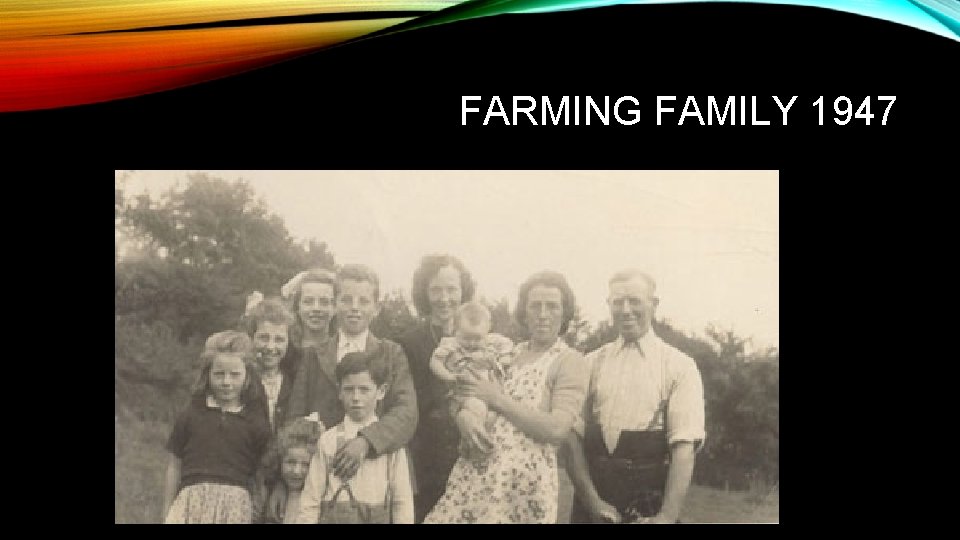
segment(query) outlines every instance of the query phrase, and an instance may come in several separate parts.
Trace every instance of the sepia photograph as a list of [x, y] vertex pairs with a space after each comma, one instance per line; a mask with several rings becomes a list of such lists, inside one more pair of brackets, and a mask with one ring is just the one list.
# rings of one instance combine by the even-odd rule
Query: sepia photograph
[[779, 523], [779, 171], [407, 170], [226, 171], [116, 170], [115, 175], [115, 524], [235, 523], [568, 524]]

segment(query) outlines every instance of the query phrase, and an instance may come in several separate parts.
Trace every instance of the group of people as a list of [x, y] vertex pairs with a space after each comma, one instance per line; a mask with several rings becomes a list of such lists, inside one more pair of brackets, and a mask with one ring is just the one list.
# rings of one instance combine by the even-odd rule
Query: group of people
[[210, 335], [201, 356], [202, 368], [196, 394], [175, 423], [166, 448], [171, 452], [164, 496], [166, 523], [676, 523], [692, 474], [695, 454], [704, 439], [704, 407], [701, 377], [692, 359], [659, 339], [651, 327], [658, 301], [654, 279], [642, 272], [628, 269], [611, 276], [608, 303], [619, 337], [585, 357], [562, 339], [576, 308], [575, 296], [563, 275], [549, 270], [532, 275], [520, 286], [515, 316], [530, 338], [519, 344], [492, 332], [490, 311], [474, 299], [475, 282], [461, 261], [450, 255], [425, 256], [413, 277], [412, 297], [420, 322], [395, 342], [374, 336], [368, 328], [381, 309], [378, 274], [364, 265], [346, 265], [337, 272], [310, 270], [293, 277], [275, 298], [252, 297], [239, 330]]

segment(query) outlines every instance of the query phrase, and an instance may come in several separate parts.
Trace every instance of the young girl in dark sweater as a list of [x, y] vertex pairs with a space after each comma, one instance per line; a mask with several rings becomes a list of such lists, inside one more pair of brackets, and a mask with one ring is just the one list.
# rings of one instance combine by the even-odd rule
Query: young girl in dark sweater
[[252, 519], [252, 501], [250, 491], [257, 468], [271, 438], [271, 430], [262, 393], [251, 382], [253, 378], [253, 347], [249, 338], [241, 332], [228, 331], [209, 336], [201, 357], [202, 365], [198, 391], [176, 421], [167, 445], [171, 458], [167, 469], [164, 505], [167, 523], [250, 523]]

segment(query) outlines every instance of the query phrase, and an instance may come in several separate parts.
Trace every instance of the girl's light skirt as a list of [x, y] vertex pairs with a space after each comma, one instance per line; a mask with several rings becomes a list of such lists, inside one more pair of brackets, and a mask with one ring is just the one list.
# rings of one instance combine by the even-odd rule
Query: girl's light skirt
[[248, 491], [242, 487], [212, 483], [200, 483], [185, 487], [179, 493], [172, 504], [164, 522], [168, 524], [250, 524], [252, 519], [252, 508], [251, 499]]

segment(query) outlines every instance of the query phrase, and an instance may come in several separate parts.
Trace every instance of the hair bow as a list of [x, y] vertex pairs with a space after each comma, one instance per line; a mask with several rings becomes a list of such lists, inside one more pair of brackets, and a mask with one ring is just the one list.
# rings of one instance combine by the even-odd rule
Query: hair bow
[[264, 300], [264, 295], [258, 291], [253, 291], [247, 298], [245, 310], [245, 315], [247, 316], [251, 315], [252, 311]]
[[302, 281], [308, 272], [302, 271], [292, 278], [280, 288], [281, 297], [290, 301], [299, 289]]

